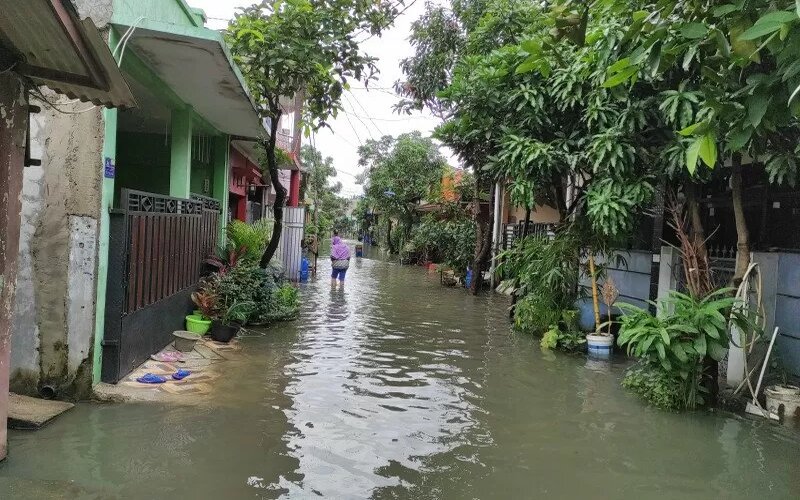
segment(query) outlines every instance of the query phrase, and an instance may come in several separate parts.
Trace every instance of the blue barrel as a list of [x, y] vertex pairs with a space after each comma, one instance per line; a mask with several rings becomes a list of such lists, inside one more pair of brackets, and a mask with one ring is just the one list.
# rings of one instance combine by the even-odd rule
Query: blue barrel
[[304, 257], [301, 262], [300, 277], [300, 282], [307, 282], [309, 278], [310, 270], [310, 263], [307, 258]]

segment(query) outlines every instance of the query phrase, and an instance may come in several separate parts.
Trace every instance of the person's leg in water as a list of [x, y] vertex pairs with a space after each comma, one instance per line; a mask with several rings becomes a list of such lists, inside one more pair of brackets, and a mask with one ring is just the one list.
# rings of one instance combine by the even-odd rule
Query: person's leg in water
[[339, 274], [340, 270], [336, 269], [332, 269], [331, 278], [331, 285], [332, 287], [336, 287], [337, 282], [337, 278]]
[[338, 277], [341, 288], [344, 288], [346, 272], [347, 272], [347, 269], [341, 269], [339, 273], [339, 277]]

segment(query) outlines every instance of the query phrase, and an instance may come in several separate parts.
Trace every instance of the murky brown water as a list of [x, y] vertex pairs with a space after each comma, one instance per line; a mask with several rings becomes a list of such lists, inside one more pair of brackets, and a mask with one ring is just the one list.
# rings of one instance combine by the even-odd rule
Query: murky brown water
[[231, 364], [228, 378], [219, 385], [212, 402], [197, 408], [170, 408], [152, 405], [81, 405], [45, 429], [35, 433], [11, 432], [11, 458], [0, 467], [0, 498], [311, 498], [542, 498], [800, 498], [800, 440], [795, 433], [763, 421], [709, 413], [674, 415], [646, 408], [618, 386], [625, 365], [542, 353], [534, 339], [509, 334], [503, 297], [475, 299], [458, 290], [440, 288], [436, 276], [428, 276], [421, 270], [364, 258], [350, 268], [346, 291], [332, 291], [326, 275], [305, 288], [302, 319], [271, 329], [266, 336], [245, 338], [247, 360]]

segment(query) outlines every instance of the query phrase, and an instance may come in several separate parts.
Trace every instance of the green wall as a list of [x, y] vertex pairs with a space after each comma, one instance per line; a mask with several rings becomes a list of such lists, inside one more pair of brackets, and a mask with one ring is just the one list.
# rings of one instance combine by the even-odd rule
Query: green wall
[[173, 24], [191, 26], [203, 26], [196, 13], [184, 0], [114, 0], [113, 6], [114, 10], [112, 19], [115, 23], [126, 24], [132, 24], [142, 16], [150, 19]]
[[117, 141], [115, 192], [115, 200], [120, 200], [119, 194], [122, 188], [127, 188], [168, 195], [170, 190], [170, 157], [171, 153], [169, 137], [161, 134], [132, 133], [119, 131]]

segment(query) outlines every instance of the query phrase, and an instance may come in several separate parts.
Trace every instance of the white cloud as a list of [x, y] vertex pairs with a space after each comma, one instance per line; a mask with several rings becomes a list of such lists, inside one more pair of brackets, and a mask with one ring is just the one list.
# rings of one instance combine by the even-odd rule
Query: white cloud
[[[339, 174], [337, 180], [343, 184], [343, 195], [362, 194], [362, 188], [355, 183], [355, 177], [359, 172], [357, 149], [359, 145], [371, 137], [376, 139], [385, 134], [396, 135], [417, 130], [429, 135], [438, 123], [438, 119], [425, 112], [408, 116], [395, 114], [392, 108], [399, 99], [392, 90], [394, 82], [403, 76], [398, 63], [413, 52], [407, 40], [411, 23], [424, 12], [424, 1], [418, 0], [396, 20], [394, 26], [380, 37], [374, 37], [364, 41], [363, 48], [368, 54], [378, 58], [377, 65], [380, 71], [377, 81], [370, 82], [369, 89], [354, 81], [352, 91], [347, 94], [343, 104], [346, 113], [340, 113], [336, 119], [331, 121], [331, 129], [318, 132], [313, 137], [314, 144], [324, 155], [333, 157], [335, 166]], [[207, 25], [214, 29], [224, 28], [227, 24], [226, 20], [232, 18], [236, 8], [253, 4], [253, 0], [188, 0], [192, 6], [204, 9], [209, 19]]]

